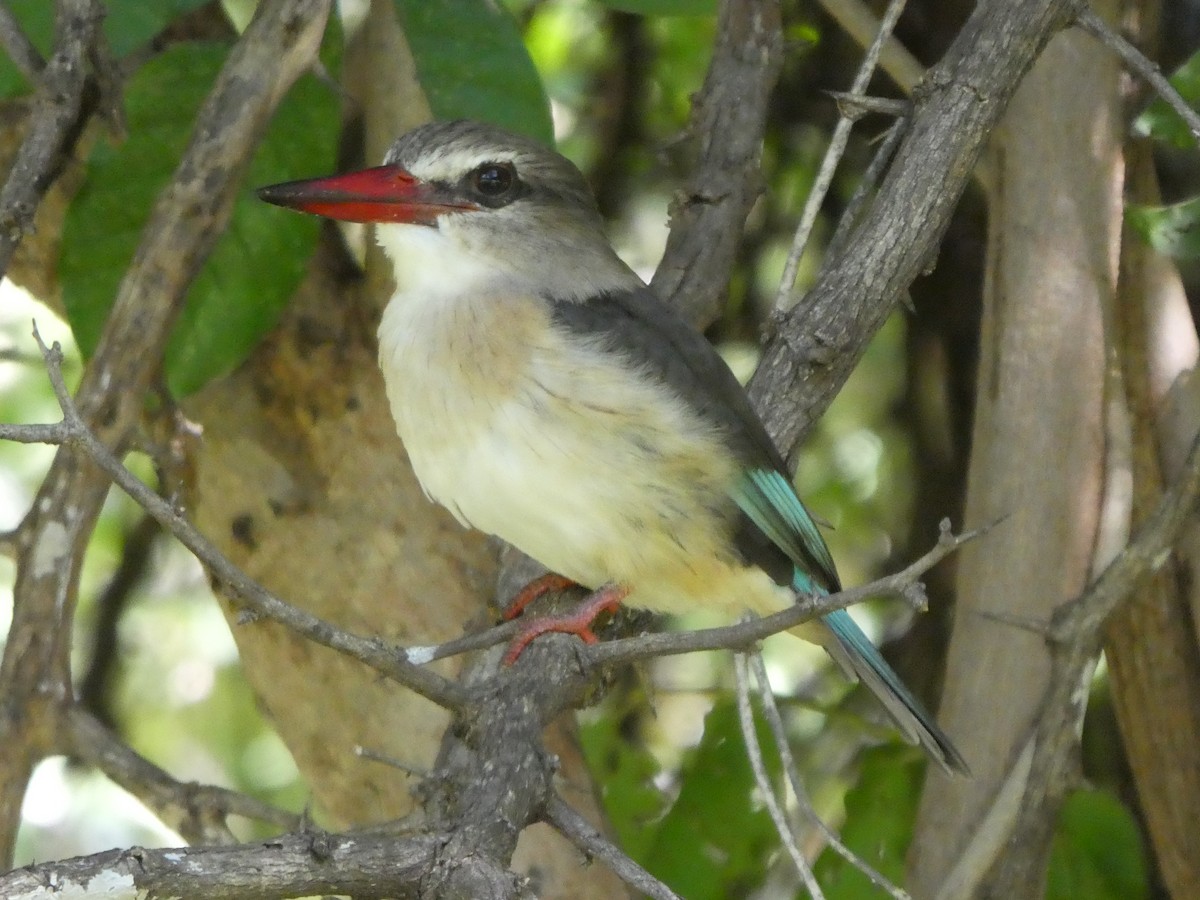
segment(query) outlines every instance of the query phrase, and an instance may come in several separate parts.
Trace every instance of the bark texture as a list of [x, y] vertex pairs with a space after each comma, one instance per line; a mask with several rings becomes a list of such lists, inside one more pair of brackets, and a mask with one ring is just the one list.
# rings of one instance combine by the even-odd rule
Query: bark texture
[[[1051, 662], [1044, 638], [1034, 630], [995, 620], [992, 613], [1047, 626], [1056, 607], [1078, 595], [1090, 579], [1101, 522], [1105, 455], [1105, 314], [1112, 309], [1116, 277], [1122, 182], [1117, 60], [1079, 32], [1064, 32], [1053, 39], [1020, 87], [993, 142], [988, 267], [966, 521], [972, 527], [1003, 519], [987, 538], [965, 549], [958, 571], [958, 604], [940, 718], [958, 740], [975, 777], [951, 780], [931, 771], [918, 820], [913, 887], [916, 896], [966, 896], [991, 862], [1013, 849], [1012, 820], [996, 801], [1016, 773], [1047, 688]], [[1031, 861], [1027, 897], [1040, 894], [1046, 851], [1021, 845]], [[996, 685], [1003, 685], [1003, 704], [980, 699], [997, 696]]]

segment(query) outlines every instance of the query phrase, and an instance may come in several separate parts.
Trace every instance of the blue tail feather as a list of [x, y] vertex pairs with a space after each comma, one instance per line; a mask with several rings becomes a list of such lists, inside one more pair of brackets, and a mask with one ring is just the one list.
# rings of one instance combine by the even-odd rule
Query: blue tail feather
[[[733, 498], [743, 512], [794, 564], [792, 586], [798, 593], [824, 595], [840, 588], [832, 558], [816, 524], [796, 494], [793, 486], [781, 472], [762, 468], [748, 469], [735, 487]], [[948, 738], [846, 611], [839, 610], [824, 616], [821, 620], [835, 639], [827, 648], [838, 662], [865, 685], [880, 701], [901, 730], [912, 740], [918, 742], [946, 771], [967, 773], [966, 763]]]
[[[830, 630], [843, 653], [834, 652], [835, 659], [851, 670], [882, 704], [900, 729], [911, 740], [918, 743], [947, 771], [967, 774], [969, 770], [964, 759], [931, 715], [911, 692], [846, 610], [842, 609], [825, 615], [821, 620]], [[797, 569], [796, 585], [799, 591], [803, 582], [811, 583], [811, 579]]]

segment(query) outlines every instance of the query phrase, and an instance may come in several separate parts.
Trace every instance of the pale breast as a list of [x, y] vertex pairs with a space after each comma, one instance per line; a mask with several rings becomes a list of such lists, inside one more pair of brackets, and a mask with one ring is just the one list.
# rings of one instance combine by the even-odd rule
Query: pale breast
[[760, 573], [752, 577], [734, 557], [729, 544], [736, 510], [728, 494], [737, 468], [718, 435], [664, 386], [639, 377], [613, 352], [552, 329], [545, 306], [530, 297], [446, 303], [408, 302], [398, 297], [387, 309], [381, 329], [381, 359], [393, 412], [417, 475], [427, 493], [465, 523], [510, 542], [551, 569], [590, 587], [615, 580], [633, 586], [632, 604], [667, 612], [680, 612], [696, 601], [763, 610], [780, 606], [779, 591]]

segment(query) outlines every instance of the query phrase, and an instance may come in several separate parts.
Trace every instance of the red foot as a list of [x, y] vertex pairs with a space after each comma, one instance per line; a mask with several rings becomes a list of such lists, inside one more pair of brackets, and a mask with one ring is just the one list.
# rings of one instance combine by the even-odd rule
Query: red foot
[[503, 613], [503, 619], [508, 622], [516, 618], [524, 611], [526, 607], [546, 594], [555, 591], [559, 591], [578, 586], [576, 582], [556, 573], [546, 573], [532, 580], [519, 591]]
[[545, 617], [531, 621], [512, 641], [503, 659], [503, 664], [507, 666], [516, 661], [531, 641], [542, 634], [554, 632], [578, 635], [585, 643], [596, 643], [597, 639], [590, 627], [597, 616], [604, 611], [615, 613], [619, 608], [621, 601], [631, 592], [628, 587], [617, 584], [607, 584], [598, 589], [582, 602], [575, 612], [560, 616]]

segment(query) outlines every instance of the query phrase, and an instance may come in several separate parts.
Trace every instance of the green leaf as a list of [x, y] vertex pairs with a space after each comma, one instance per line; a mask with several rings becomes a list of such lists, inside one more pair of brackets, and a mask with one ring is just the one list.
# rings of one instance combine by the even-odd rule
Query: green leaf
[[[118, 147], [99, 145], [90, 158], [86, 183], [72, 204], [65, 223], [60, 271], [66, 313], [85, 356], [93, 353], [121, 279], [130, 262], [158, 192], [167, 183], [190, 136], [194, 117], [229, 49], [221, 44], [178, 44], [147, 63], [134, 75], [125, 92], [130, 137]], [[315, 241], [319, 223], [314, 218], [280, 214], [245, 192], [237, 199], [229, 227], [195, 281], [168, 345], [164, 364], [168, 387], [180, 397], [236, 366], [272, 326], [302, 276]], [[338, 121], [333, 92], [310, 75], [296, 83], [279, 109], [251, 165], [248, 186], [299, 177], [333, 168], [331, 123]]]
[[1191, 259], [1200, 257], [1200, 197], [1162, 207], [1131, 205], [1125, 211], [1126, 220], [1133, 229], [1154, 248], [1165, 255], [1178, 259]]
[[104, 23], [105, 33], [113, 53], [119, 58], [140, 47], [162, 31], [175, 17], [204, 5], [207, 0], [114, 0], [106, 0], [107, 13]]
[[657, 824], [667, 804], [667, 798], [652, 783], [660, 768], [654, 757], [644, 746], [627, 740], [621, 732], [619, 717], [610, 711], [581, 726], [581, 743], [593, 776], [601, 788], [601, 797], [607, 820], [615, 830], [620, 846], [635, 859], [643, 859], [657, 829]]
[[[703, 738], [680, 772], [680, 795], [657, 828], [652, 844], [639, 861], [653, 874], [689, 900], [702, 900], [744, 896], [762, 881], [770, 855], [780, 842], [766, 810], [756, 794], [753, 776], [739, 727], [736, 708], [731, 699], [721, 700], [706, 717]], [[758, 723], [759, 744], [769, 746], [770, 737], [764, 724]], [[778, 772], [778, 760], [774, 753], [767, 753], [772, 777]]]
[[1147, 867], [1140, 834], [1131, 813], [1112, 795], [1099, 790], [1082, 790], [1069, 795], [1063, 807], [1051, 850], [1046, 896], [1047, 900], [1072, 900], [1084, 897], [1094, 900], [1140, 900], [1148, 895]]
[[517, 23], [507, 11], [489, 0], [396, 0], [396, 7], [418, 70], [418, 76], [436, 119], [471, 118], [490, 122], [553, 144], [553, 127], [547, 98], [539, 76], [524, 45]]
[[645, 15], [670, 16], [704, 16], [716, 14], [716, 0], [601, 0], [605, 5], [616, 10]]
[[[1181, 117], [1163, 99], [1159, 98], [1152, 102], [1134, 122], [1133, 129], [1135, 134], [1152, 137], [1184, 149], [1195, 148], [1196, 140]], [[1169, 79], [1188, 105], [1194, 109], [1200, 108], [1200, 51], [1186, 61]]]
[[[178, 15], [202, 6], [207, 0], [107, 0], [103, 28], [113, 54], [119, 58], [144, 44], [160, 32]], [[45, 58], [53, 49], [55, 15], [53, 2], [49, 0], [5, 0], [22, 29]], [[11, 63], [6, 54], [0, 54], [0, 97], [12, 96], [30, 91], [32, 87]]]
[[[894, 884], [902, 884], [905, 873], [905, 856], [912, 837], [924, 763], [907, 745], [891, 744], [869, 749], [862, 754], [860, 776], [855, 786], [845, 796], [846, 820], [841, 830], [841, 841]], [[878, 891], [861, 871], [831, 848], [827, 848], [818, 859], [814, 871], [829, 900], [853, 900], [878, 895]]]

